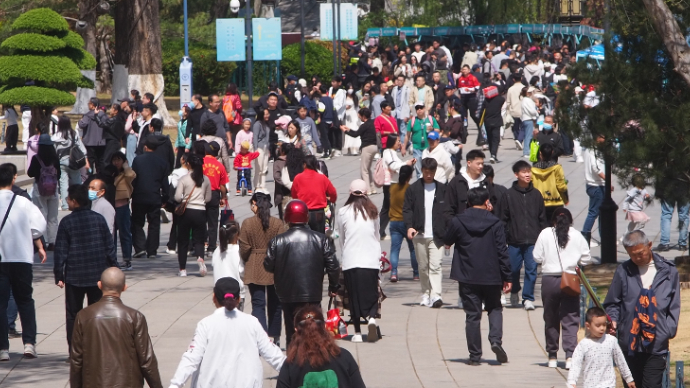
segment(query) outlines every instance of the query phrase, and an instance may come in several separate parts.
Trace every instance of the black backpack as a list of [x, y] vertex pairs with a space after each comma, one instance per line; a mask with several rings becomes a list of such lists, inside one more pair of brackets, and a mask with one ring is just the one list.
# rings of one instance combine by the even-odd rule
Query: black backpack
[[299, 101], [297, 101], [295, 94], [295, 93], [297, 89], [297, 85], [293, 85], [292, 84], [288, 85], [285, 91], [285, 96], [286, 94], [288, 104], [291, 106], [297, 106], [299, 105]]

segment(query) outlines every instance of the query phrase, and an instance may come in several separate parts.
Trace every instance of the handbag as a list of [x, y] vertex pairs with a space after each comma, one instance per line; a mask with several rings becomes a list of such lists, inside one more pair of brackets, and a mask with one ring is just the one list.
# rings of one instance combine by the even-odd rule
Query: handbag
[[556, 244], [556, 248], [562, 273], [561, 278], [561, 283], [560, 287], [561, 291], [567, 295], [572, 296], [579, 296], [581, 293], [581, 286], [579, 276], [576, 274], [571, 274], [564, 271], [560, 255], [560, 250], [558, 245], [558, 241], [554, 230], [554, 239]]
[[[8, 208], [0, 225], [0, 233], [1, 233], [3, 229], [8, 218], [9, 214], [17, 195], [18, 194], [14, 193], [10, 202]], [[1, 262], [2, 258], [0, 255], [0, 260]]]
[[327, 331], [331, 333], [335, 339], [341, 339], [347, 337], [347, 325], [340, 315], [340, 310], [336, 307], [332, 308], [334, 300], [332, 296], [329, 301], [327, 315], [326, 323], [325, 323]]
[[180, 216], [184, 214], [186, 210], [186, 208], [191, 198], [191, 197], [195, 190], [196, 186], [195, 185], [187, 198], [187, 199], [175, 207], [174, 212], [175, 215]]

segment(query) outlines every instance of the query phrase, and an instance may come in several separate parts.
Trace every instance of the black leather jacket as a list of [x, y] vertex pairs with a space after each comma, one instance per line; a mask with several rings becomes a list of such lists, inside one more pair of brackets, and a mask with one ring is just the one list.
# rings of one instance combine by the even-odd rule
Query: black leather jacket
[[295, 303], [318, 302], [322, 300], [322, 295], [324, 271], [329, 275], [329, 292], [335, 292], [339, 287], [338, 281], [340, 269], [332, 240], [323, 234], [310, 230], [307, 225], [292, 225], [288, 231], [275, 237], [270, 241], [264, 263], [265, 270], [274, 274], [274, 282], [277, 294], [281, 303]]

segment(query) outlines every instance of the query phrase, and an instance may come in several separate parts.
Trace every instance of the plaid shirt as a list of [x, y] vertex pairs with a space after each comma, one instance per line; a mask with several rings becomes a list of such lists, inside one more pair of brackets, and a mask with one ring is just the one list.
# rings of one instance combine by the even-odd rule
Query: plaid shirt
[[109, 267], [118, 266], [116, 258], [113, 254], [114, 248], [114, 241], [104, 217], [88, 208], [78, 208], [62, 219], [59, 225], [56, 239], [54, 255], [54, 272], [56, 285], [60, 280], [74, 286], [83, 287], [96, 286], [103, 271]]

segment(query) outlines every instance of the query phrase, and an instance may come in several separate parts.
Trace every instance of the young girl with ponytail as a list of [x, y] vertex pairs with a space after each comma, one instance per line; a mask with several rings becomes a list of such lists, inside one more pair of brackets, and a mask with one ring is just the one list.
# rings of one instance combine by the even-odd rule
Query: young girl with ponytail
[[263, 387], [264, 373], [261, 357], [278, 372], [281, 368], [285, 358], [279, 347], [273, 344], [257, 319], [238, 310], [241, 286], [238, 280], [230, 277], [217, 279], [213, 292], [213, 300], [216, 310], [198, 323], [193, 339], [188, 349], [184, 354], [171, 382], [170, 388], [182, 388], [188, 379], [192, 377], [191, 387], [235, 387], [258, 388]]
[[222, 278], [229, 277], [236, 279], [240, 285], [240, 302], [238, 308], [241, 312], [243, 310], [245, 295], [245, 289], [243, 281], [244, 275], [244, 262], [241, 260], [238, 242], [240, 231], [240, 226], [236, 221], [232, 220], [220, 226], [219, 233], [219, 245], [213, 253], [212, 260], [212, 264], [214, 272], [214, 283]]

